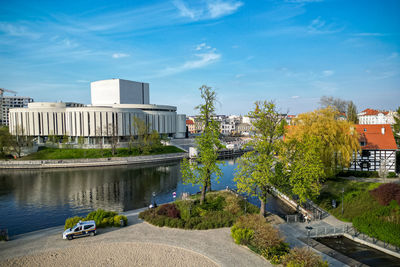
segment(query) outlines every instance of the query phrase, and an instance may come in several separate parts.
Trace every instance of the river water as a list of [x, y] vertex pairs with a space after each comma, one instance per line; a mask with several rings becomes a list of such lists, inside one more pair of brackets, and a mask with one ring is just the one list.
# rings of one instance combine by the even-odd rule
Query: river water
[[[39, 170], [0, 170], [0, 229], [8, 229], [10, 236], [47, 228], [64, 224], [66, 218], [73, 216], [85, 215], [91, 211], [99, 208], [121, 212], [148, 206], [152, 200], [152, 192], [156, 193], [156, 203], [165, 203], [173, 200], [172, 192], [176, 192], [178, 196], [183, 192], [195, 193], [199, 191], [199, 186], [184, 185], [180, 172], [180, 161], [170, 163], [90, 168], [55, 169]], [[212, 190], [224, 189], [228, 186], [235, 189], [233, 178], [237, 164], [235, 159], [225, 160], [221, 167], [224, 174], [218, 183], [212, 183]], [[270, 197], [267, 204], [267, 210], [282, 216], [291, 212], [288, 208], [275, 198]], [[254, 204], [258, 204], [257, 199], [250, 199]]]

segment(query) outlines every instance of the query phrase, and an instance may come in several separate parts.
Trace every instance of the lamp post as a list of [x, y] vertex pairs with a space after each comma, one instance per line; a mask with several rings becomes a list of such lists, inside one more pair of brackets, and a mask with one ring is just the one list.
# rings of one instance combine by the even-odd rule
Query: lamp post
[[247, 212], [247, 196], [244, 196], [245, 206], [245, 215]]
[[307, 245], [310, 246], [309, 242], [310, 236], [310, 231], [314, 228], [310, 226], [307, 226], [305, 227], [307, 231]]
[[154, 191], [152, 194], [152, 199], [153, 199], [152, 203], [154, 208], [156, 207], [156, 201], [155, 200], [156, 194]]
[[341, 193], [342, 191], [342, 210], [341, 213], [343, 217], [344, 207], [344, 188], [343, 186]]

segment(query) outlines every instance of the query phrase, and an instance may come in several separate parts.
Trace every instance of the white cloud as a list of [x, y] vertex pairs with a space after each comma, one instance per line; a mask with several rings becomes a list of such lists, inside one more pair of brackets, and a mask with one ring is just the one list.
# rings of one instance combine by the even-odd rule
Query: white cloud
[[328, 77], [328, 76], [332, 76], [334, 73], [334, 71], [332, 70], [325, 70], [323, 71], [322, 72], [323, 76]]
[[171, 75], [186, 71], [188, 70], [201, 68], [211, 64], [214, 63], [220, 59], [221, 55], [215, 52], [215, 51], [211, 51], [207, 53], [195, 54], [195, 56], [199, 59], [195, 60], [187, 61], [181, 65], [176, 67], [168, 67], [163, 70], [157, 75], [158, 77]]
[[195, 49], [195, 50], [199, 51], [200, 50], [206, 49], [204, 50], [209, 49], [210, 49], [212, 48], [205, 43], [200, 43], [202, 44], [198, 44]]
[[326, 22], [319, 17], [315, 18], [317, 19], [312, 20], [310, 24], [307, 27], [307, 33], [312, 34], [329, 34], [339, 32], [343, 30], [343, 28], [338, 28], [333, 24], [326, 24]]
[[219, 0], [212, 2], [207, 0], [206, 4], [197, 4], [194, 8], [193, 4], [190, 9], [189, 5], [182, 0], [174, 0], [173, 3], [175, 7], [179, 10], [180, 16], [189, 18], [193, 20], [216, 19], [224, 16], [229, 15], [237, 11], [243, 4], [242, 2], [238, 1], [227, 1]]
[[235, 75], [235, 78], [238, 79], [245, 76], [244, 74], [239, 74]]
[[297, 99], [301, 97], [296, 95], [295, 96], [291, 96], [291, 99]]
[[243, 5], [243, 3], [241, 2], [230, 2], [216, 1], [216, 2], [208, 4], [208, 11], [210, 15], [211, 18], [217, 18], [234, 13], [237, 9]]
[[8, 35], [18, 37], [26, 37], [34, 39], [36, 39], [40, 37], [40, 34], [29, 31], [27, 27], [23, 26], [14, 25], [9, 23], [0, 23], [0, 31], [5, 33]]
[[363, 33], [357, 33], [353, 35], [356, 36], [367, 36], [365, 37], [372, 36], [385, 36], [385, 34], [381, 33], [373, 33], [365, 32]]
[[120, 58], [129, 57], [130, 55], [129, 54], [121, 53], [115, 53], [111, 56], [116, 59]]
[[296, 3], [300, 4], [307, 3], [322, 2], [324, 0], [285, 0], [285, 2], [290, 3]]
[[180, 15], [184, 17], [188, 17], [195, 20], [196, 14], [195, 10], [190, 9], [186, 6], [184, 2], [180, 0], [176, 0], [172, 2], [179, 11], [180, 11]]

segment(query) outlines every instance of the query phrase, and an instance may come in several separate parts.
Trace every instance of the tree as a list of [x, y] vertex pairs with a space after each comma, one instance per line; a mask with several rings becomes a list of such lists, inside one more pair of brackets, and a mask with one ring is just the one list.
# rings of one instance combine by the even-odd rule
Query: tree
[[352, 101], [349, 101], [347, 106], [347, 110], [346, 115], [348, 121], [353, 123], [356, 124], [358, 123], [357, 110], [356, 106], [355, 105]]
[[150, 124], [148, 124], [143, 120], [137, 117], [134, 117], [133, 124], [137, 134], [137, 146], [140, 152], [144, 154], [148, 154], [153, 150], [160, 148], [162, 146], [160, 134], [155, 130], [150, 131]]
[[198, 184], [201, 186], [201, 194], [200, 203], [203, 204], [205, 200], [207, 189], [211, 190], [211, 180], [213, 173], [216, 181], [222, 176], [222, 172], [218, 164], [217, 158], [218, 156], [218, 149], [222, 147], [219, 138], [219, 123], [213, 119], [214, 111], [215, 113], [216, 92], [209, 87], [204, 85], [199, 88], [204, 104], [201, 104], [195, 108], [200, 110], [200, 114], [199, 119], [204, 126], [204, 130], [200, 136], [196, 137], [196, 141], [198, 152], [198, 156], [195, 161], [189, 161], [185, 158], [181, 165], [182, 176], [185, 183]]
[[306, 136], [301, 141], [297, 139], [285, 139], [284, 145], [279, 156], [284, 164], [284, 169], [289, 185], [291, 193], [297, 195], [300, 203], [304, 203], [309, 198], [318, 196], [321, 188], [321, 183], [324, 177], [324, 167], [323, 163], [319, 157], [320, 155], [318, 150], [321, 149], [320, 140], [314, 136]]
[[400, 147], [400, 108], [399, 106], [394, 115], [394, 119], [395, 123], [393, 125], [393, 130], [395, 139], [398, 147]]
[[353, 123], [346, 121], [337, 120], [338, 111], [329, 106], [328, 108], [322, 109], [307, 113], [300, 114], [292, 120], [292, 126], [288, 128], [287, 134], [285, 136], [285, 140], [290, 141], [294, 139], [298, 142], [302, 142], [311, 136], [312, 136], [318, 140], [319, 149], [316, 150], [324, 166], [324, 173], [326, 177], [334, 175], [339, 168], [349, 167], [350, 163], [357, 154], [360, 149], [360, 146], [357, 133]]
[[348, 101], [339, 98], [335, 98], [331, 96], [322, 96], [320, 99], [320, 104], [323, 109], [330, 107], [332, 107], [334, 108], [341, 113], [346, 113], [348, 104]]
[[113, 123], [109, 123], [108, 126], [108, 133], [110, 137], [110, 141], [111, 147], [112, 156], [114, 156], [116, 154], [116, 150], [118, 142], [118, 132], [117, 125]]
[[0, 156], [3, 157], [10, 153], [10, 145], [13, 139], [13, 138], [9, 132], [9, 128], [7, 126], [3, 126], [1, 127], [0, 128]]
[[260, 214], [264, 216], [266, 212], [265, 207], [267, 199], [267, 195], [271, 188], [277, 184], [281, 177], [280, 168], [277, 168], [280, 164], [275, 155], [279, 150], [282, 142], [282, 137], [284, 133], [284, 124], [282, 123], [283, 117], [277, 111], [274, 102], [263, 101], [265, 102], [256, 102], [254, 111], [251, 111], [248, 116], [253, 119], [253, 126], [256, 133], [255, 137], [247, 144], [255, 149], [246, 153], [240, 158], [234, 180], [237, 184], [238, 191], [258, 197], [261, 203]]

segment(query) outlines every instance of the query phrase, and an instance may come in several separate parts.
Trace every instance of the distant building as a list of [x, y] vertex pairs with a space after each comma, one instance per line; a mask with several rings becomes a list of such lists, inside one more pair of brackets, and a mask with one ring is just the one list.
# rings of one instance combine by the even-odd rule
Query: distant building
[[365, 125], [360, 124], [355, 126], [357, 131], [360, 136], [360, 143], [362, 151], [358, 154], [356, 159], [352, 163], [349, 170], [364, 171], [379, 171], [379, 170], [384, 162], [386, 165], [387, 171], [395, 171], [397, 145], [396, 144], [390, 124]]
[[394, 114], [395, 116], [396, 112], [390, 111], [382, 111], [371, 109], [366, 109], [361, 112], [357, 114], [359, 122], [359, 124], [388, 124], [392, 125], [395, 123], [394, 118]]
[[[5, 96], [3, 95], [3, 91], [8, 91], [10, 90], [0, 89], [0, 125], [3, 125], [8, 126], [9, 124], [9, 112], [10, 108], [18, 108], [27, 107], [28, 103], [34, 102], [33, 101], [33, 99], [29, 97], [17, 96]], [[14, 91], [9, 91], [12, 92]]]
[[131, 136], [135, 136], [137, 131], [134, 125], [134, 118], [139, 118], [146, 122], [151, 130], [155, 130], [159, 133], [178, 138], [184, 138], [186, 133], [185, 116], [176, 113], [177, 108], [173, 106], [147, 104], [149, 100], [149, 89], [148, 84], [118, 79], [91, 82], [91, 93], [92, 105], [87, 106], [77, 103], [49, 103], [43, 102], [29, 103], [27, 108], [14, 108], [10, 110], [10, 133], [14, 135], [24, 135], [36, 137], [40, 143], [50, 135], [61, 136], [68, 136], [72, 141], [77, 142], [79, 137], [83, 137], [86, 144], [97, 144], [101, 142], [106, 145], [113, 139], [118, 138], [118, 142], [128, 142]]
[[192, 134], [195, 133], [196, 133], [196, 129], [194, 121], [190, 119], [187, 119], [186, 122], [186, 126], [188, 130], [188, 132]]

